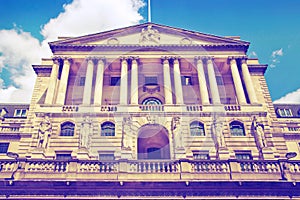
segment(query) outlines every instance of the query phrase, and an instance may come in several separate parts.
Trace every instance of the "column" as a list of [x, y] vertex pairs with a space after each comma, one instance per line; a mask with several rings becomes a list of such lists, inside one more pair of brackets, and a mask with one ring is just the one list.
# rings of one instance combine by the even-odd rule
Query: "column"
[[170, 70], [169, 62], [168, 58], [163, 58], [163, 69], [164, 85], [165, 102], [165, 104], [173, 104], [172, 95], [172, 89], [171, 85]]
[[246, 59], [242, 59], [241, 61], [242, 65], [241, 68], [242, 66], [242, 71], [243, 77], [245, 84], [249, 99], [251, 104], [256, 103], [258, 103], [256, 95], [254, 88], [254, 87], [249, 71], [246, 61]]
[[138, 66], [137, 59], [135, 58], [133, 58], [131, 68], [131, 90], [130, 103], [133, 104], [137, 105], [138, 103]]
[[179, 62], [178, 58], [175, 58], [173, 63], [174, 71], [174, 78], [175, 92], [176, 100], [176, 104], [182, 104], [180, 105], [184, 104], [183, 95], [181, 79], [181, 76]]
[[245, 95], [242, 84], [239, 73], [238, 68], [236, 62], [237, 61], [233, 58], [231, 59], [230, 60], [230, 66], [233, 79], [234, 84], [237, 97], [239, 105], [240, 104], [246, 104], [246, 100]]
[[202, 104], [202, 105], [209, 104], [209, 99], [207, 87], [205, 75], [204, 71], [203, 62], [201, 58], [198, 58], [197, 61], [197, 66], [198, 78], [199, 84], [200, 96]]
[[54, 94], [55, 96], [55, 91], [57, 83], [59, 67], [59, 60], [58, 58], [54, 58], [53, 60], [53, 64], [49, 81], [49, 83], [45, 100], [45, 104], [53, 104]]
[[86, 105], [90, 105], [91, 101], [92, 85], [93, 75], [93, 71], [94, 65], [93, 60], [92, 58], [88, 58], [87, 68], [86, 73], [84, 89], [83, 98], [83, 104]]
[[128, 86], [128, 78], [127, 74], [128, 70], [128, 66], [127, 59], [125, 58], [121, 58], [121, 73], [120, 90], [120, 105], [127, 105], [128, 101], [127, 102]]
[[212, 99], [212, 103], [215, 104], [221, 104], [220, 97], [218, 89], [218, 87], [215, 74], [214, 67], [212, 60], [212, 58], [208, 58], [207, 63], [207, 67], [209, 82], [210, 88]]
[[68, 58], [65, 58], [64, 61], [61, 77], [58, 90], [56, 102], [57, 104], [64, 105], [66, 96], [66, 93], [68, 81], [69, 76], [70, 66], [72, 60]]
[[94, 104], [96, 105], [100, 105], [102, 104], [103, 88], [103, 83], [104, 67], [104, 60], [99, 58], [97, 66], [96, 81], [95, 85], [94, 100]]

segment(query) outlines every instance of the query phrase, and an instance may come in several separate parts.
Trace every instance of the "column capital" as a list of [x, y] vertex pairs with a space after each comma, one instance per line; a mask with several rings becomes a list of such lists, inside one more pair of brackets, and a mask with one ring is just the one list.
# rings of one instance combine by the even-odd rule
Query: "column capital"
[[247, 64], [248, 57], [245, 56], [245, 57], [240, 58], [240, 63], [243, 64]]
[[181, 58], [180, 56], [163, 56], [162, 55], [161, 60], [163, 64], [165, 60], [166, 62], [166, 60], [170, 62], [168, 63], [175, 62], [179, 62]]
[[95, 65], [98, 64], [99, 60], [101, 60], [105, 63], [106, 62], [106, 58], [103, 56], [104, 57], [93, 56], [89, 56], [85, 58], [88, 62], [89, 61], [91, 60]]
[[65, 65], [65, 63], [72, 64], [73, 63], [73, 59], [70, 57], [62, 57], [62, 61], [63, 59]]

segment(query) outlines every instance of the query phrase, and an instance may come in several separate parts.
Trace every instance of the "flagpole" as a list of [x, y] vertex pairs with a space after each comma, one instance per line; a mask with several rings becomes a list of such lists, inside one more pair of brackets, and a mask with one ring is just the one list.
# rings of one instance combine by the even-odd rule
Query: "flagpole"
[[151, 9], [150, 4], [151, 6], [150, 1], [151, 0], [148, 0], [148, 22], [151, 22]]

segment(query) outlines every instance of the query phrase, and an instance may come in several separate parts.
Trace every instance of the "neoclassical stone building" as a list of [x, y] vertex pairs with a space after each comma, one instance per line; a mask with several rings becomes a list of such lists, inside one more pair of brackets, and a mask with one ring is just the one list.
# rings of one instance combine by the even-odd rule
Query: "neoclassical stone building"
[[32, 65], [37, 77], [30, 105], [13, 105], [1, 104], [0, 155], [0, 194], [7, 198], [100, 198], [116, 199], [128, 198], [135, 199], [152, 198], [186, 199], [227, 198], [250, 198], [295, 199], [300, 198], [300, 163], [299, 159], [300, 105], [273, 105], [264, 76], [267, 66], [247, 57], [247, 53], [250, 43], [243, 41], [238, 37], [222, 37], [151, 23], [146, 23], [133, 26], [79, 37], [64, 38], [48, 43], [54, 55], [50, 58], [43, 58], [41, 65]]

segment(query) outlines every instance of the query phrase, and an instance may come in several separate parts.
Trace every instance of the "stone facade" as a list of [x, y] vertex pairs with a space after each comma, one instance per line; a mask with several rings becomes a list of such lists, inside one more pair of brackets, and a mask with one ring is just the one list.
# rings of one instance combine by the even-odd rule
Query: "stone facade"
[[[300, 122], [299, 105], [273, 105], [264, 76], [267, 66], [247, 57], [246, 53], [250, 44], [235, 37], [221, 37], [150, 23], [147, 23], [115, 30], [74, 38], [64, 38], [49, 44], [54, 57], [42, 59], [41, 65], [33, 65], [37, 78], [30, 104], [25, 109], [27, 114], [22, 116], [22, 111], [7, 111], [14, 105], [1, 105], [1, 122], [0, 142], [4, 149], [0, 155], [2, 194], [8, 197], [29, 198], [36, 194], [42, 197], [48, 195], [82, 198], [92, 195], [103, 198], [135, 198], [143, 196], [158, 198], [214, 198], [227, 197], [246, 198], [266, 196], [273, 198], [297, 198], [300, 194], [297, 182], [300, 180], [299, 144]], [[30, 189], [25, 191], [23, 183], [29, 185]], [[83, 188], [85, 184], [95, 189]], [[5, 152], [14, 152], [13, 157]], [[75, 191], [67, 189], [82, 188]]]

